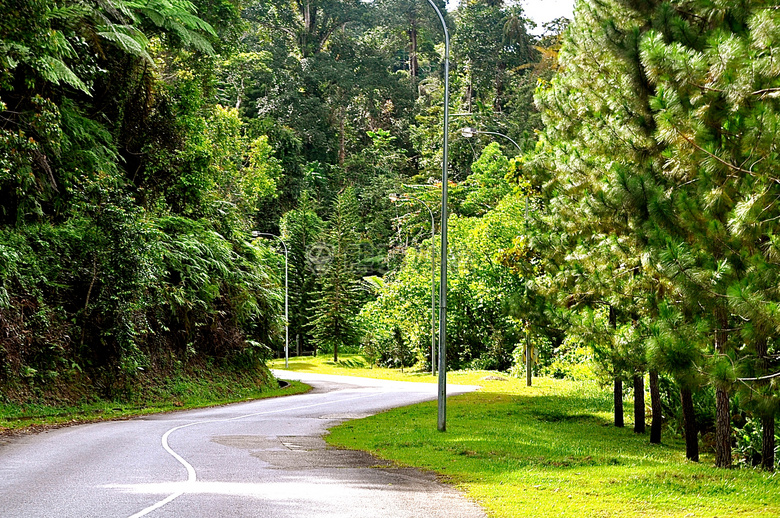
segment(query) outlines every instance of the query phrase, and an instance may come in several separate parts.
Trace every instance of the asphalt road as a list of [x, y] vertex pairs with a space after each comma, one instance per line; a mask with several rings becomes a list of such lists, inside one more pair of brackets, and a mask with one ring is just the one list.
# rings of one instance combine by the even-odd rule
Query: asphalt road
[[[327, 429], [344, 420], [366, 416], [383, 410], [437, 398], [435, 384], [403, 383], [344, 377], [277, 372], [281, 379], [300, 379], [316, 388], [307, 394], [199, 410], [156, 415], [130, 420], [75, 426], [0, 442], [0, 518], [174, 517], [203, 518], [240, 517], [284, 518], [289, 517], [362, 517], [371, 518], [436, 517], [461, 518], [484, 517], [483, 511], [451, 488], [438, 483], [434, 476], [410, 469], [393, 467], [363, 453], [327, 448], [322, 438]], [[474, 388], [449, 386], [448, 395]]]

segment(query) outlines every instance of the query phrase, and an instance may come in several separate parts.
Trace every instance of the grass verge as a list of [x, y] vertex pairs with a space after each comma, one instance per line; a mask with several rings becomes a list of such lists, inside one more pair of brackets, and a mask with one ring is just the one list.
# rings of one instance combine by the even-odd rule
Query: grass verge
[[[450, 372], [448, 382], [482, 385], [481, 391], [447, 399], [447, 432], [437, 432], [436, 402], [420, 404], [345, 423], [332, 430], [326, 441], [335, 446], [366, 451], [400, 464], [435, 471], [482, 505], [491, 517], [541, 516], [548, 517], [780, 517], [780, 477], [753, 470], [722, 470], [714, 468], [712, 458], [704, 453], [701, 464], [685, 461], [683, 442], [665, 435], [662, 445], [650, 445], [647, 436], [632, 433], [631, 424], [621, 430], [612, 426], [612, 395], [592, 383], [536, 378], [532, 387], [517, 379], [492, 380], [487, 372]], [[383, 377], [379, 370], [326, 364], [327, 360], [291, 359], [290, 369], [359, 376]], [[422, 381], [432, 376], [392, 371], [387, 379]], [[348, 358], [354, 366], [359, 360]]]
[[299, 382], [291, 382], [286, 388], [278, 387], [265, 371], [247, 372], [233, 369], [223, 370], [205, 367], [171, 377], [145, 380], [131, 391], [112, 399], [84, 398], [78, 403], [52, 401], [23, 403], [0, 402], [0, 435], [10, 435], [22, 433], [32, 433], [51, 428], [107, 420], [124, 419], [148, 414], [221, 405], [265, 398], [304, 393], [311, 388]]
[[[361, 355], [353, 354], [339, 354], [339, 362], [334, 362], [331, 356], [326, 355], [293, 357], [289, 358], [287, 369], [293, 371], [335, 375], [356, 376], [377, 379], [432, 383], [438, 379], [429, 372], [418, 372], [406, 369], [402, 373], [401, 369], [393, 369], [371, 366]], [[285, 360], [282, 358], [269, 361], [267, 365], [272, 369], [285, 369]]]

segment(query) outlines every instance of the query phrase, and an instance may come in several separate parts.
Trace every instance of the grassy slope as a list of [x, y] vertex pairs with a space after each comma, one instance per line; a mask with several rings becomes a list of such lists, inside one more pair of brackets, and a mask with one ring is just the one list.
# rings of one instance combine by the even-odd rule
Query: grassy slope
[[288, 388], [280, 389], [265, 370], [250, 372], [233, 369], [219, 369], [211, 367], [205, 367], [172, 377], [161, 379], [147, 379], [127, 393], [111, 399], [103, 399], [83, 396], [81, 401], [75, 403], [65, 400], [57, 401], [54, 397], [43, 398], [38, 402], [20, 404], [16, 402], [0, 400], [0, 434], [33, 432], [44, 428], [112, 419], [122, 419], [140, 415], [226, 404], [256, 399], [301, 393], [310, 390], [308, 386], [294, 382]]
[[[611, 395], [592, 384], [535, 378], [533, 387], [525, 387], [524, 380], [484, 381], [488, 373], [449, 373], [448, 382], [482, 385], [481, 391], [447, 400], [447, 433], [436, 431], [436, 402], [403, 408], [344, 424], [332, 430], [327, 441], [336, 446], [365, 450], [402, 464], [435, 471], [462, 488], [471, 497], [480, 502], [492, 517], [542, 516], [601, 517], [641, 516], [646, 517], [760, 517], [780, 516], [780, 478], [752, 470], [717, 470], [706, 454], [700, 464], [685, 461], [682, 441], [666, 436], [661, 446], [649, 445], [647, 435], [635, 435], [630, 428], [617, 429], [612, 426]], [[348, 375], [382, 377], [380, 369], [352, 369], [330, 365], [322, 358], [290, 361], [290, 368]], [[408, 375], [409, 380], [434, 380], [430, 375]], [[408, 377], [392, 370], [392, 380]]]

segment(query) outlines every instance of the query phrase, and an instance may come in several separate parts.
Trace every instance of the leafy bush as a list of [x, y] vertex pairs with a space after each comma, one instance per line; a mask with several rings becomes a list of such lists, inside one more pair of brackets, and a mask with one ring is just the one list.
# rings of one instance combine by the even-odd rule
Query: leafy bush
[[[760, 420], [752, 417], [747, 417], [742, 427], [735, 427], [735, 435], [734, 454], [737, 464], [744, 467], [754, 467], [760, 465], [762, 456], [762, 443], [763, 445], [762, 430]], [[775, 468], [780, 467], [780, 438], [776, 429], [775, 434]]]
[[548, 363], [540, 369], [540, 374], [544, 376], [549, 376], [558, 379], [568, 379], [576, 381], [597, 380], [597, 375], [594, 369], [594, 357], [593, 350], [586, 345], [578, 342], [575, 338], [570, 336], [565, 340], [563, 345], [555, 350]]

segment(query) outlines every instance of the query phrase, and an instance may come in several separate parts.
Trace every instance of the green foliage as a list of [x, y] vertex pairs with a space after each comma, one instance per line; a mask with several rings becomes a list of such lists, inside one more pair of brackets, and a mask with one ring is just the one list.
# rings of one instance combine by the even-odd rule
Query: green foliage
[[359, 332], [355, 320], [358, 309], [358, 276], [355, 268], [358, 260], [357, 248], [360, 238], [360, 223], [357, 198], [353, 189], [348, 187], [338, 195], [333, 212], [325, 233], [325, 242], [329, 254], [321, 276], [321, 288], [318, 299], [314, 301], [314, 317], [311, 323], [313, 341], [322, 352], [333, 353], [334, 361], [338, 361], [339, 349], [347, 349], [358, 345]]
[[471, 166], [473, 174], [461, 185], [467, 192], [461, 207], [462, 214], [469, 216], [483, 215], [497, 205], [499, 201], [512, 192], [512, 187], [507, 180], [508, 176], [513, 175], [515, 162], [507, 159], [502, 153], [498, 144], [495, 142], [488, 145], [482, 152], [478, 160], [474, 161]]
[[[475, 367], [505, 370], [511, 366], [513, 351], [522, 334], [520, 324], [506, 313], [509, 294], [518, 291], [519, 279], [499, 261], [501, 250], [510, 247], [514, 239], [522, 230], [522, 207], [515, 196], [507, 196], [495, 209], [481, 218], [452, 218], [449, 223], [449, 242], [450, 260], [448, 308], [448, 364], [457, 367], [471, 365]], [[377, 299], [366, 304], [361, 313], [364, 328], [368, 330], [367, 345], [377, 351], [380, 361], [392, 361], [392, 333], [396, 327], [402, 329], [420, 362], [428, 362], [430, 357], [431, 273], [430, 239], [421, 243], [420, 250], [408, 249], [401, 267], [386, 284], [379, 287]]]
[[258, 206], [273, 197], [282, 171], [265, 136], [247, 137], [236, 109], [225, 109], [209, 101], [213, 72], [207, 63], [216, 31], [195, 13], [195, 5], [186, 1], [154, 1], [97, 3], [30, 1], [5, 13], [0, 27], [0, 110], [4, 122], [0, 135], [0, 320], [7, 331], [0, 346], [0, 384], [22, 399], [62, 386], [84, 384], [87, 390], [109, 396], [141, 382], [147, 371], [169, 372], [177, 365], [212, 359], [254, 367], [271, 353], [268, 345], [280, 338], [281, 287], [269, 276], [272, 258], [245, 240]]
[[328, 250], [321, 246], [321, 241], [324, 223], [316, 212], [314, 202], [307, 192], [304, 192], [299, 200], [299, 207], [283, 215], [280, 225], [282, 238], [288, 248], [289, 278], [289, 317], [290, 335], [295, 342], [295, 348], [301, 347], [305, 351], [310, 350], [311, 334], [309, 323], [313, 318], [313, 302], [317, 298], [318, 284], [317, 268], [326, 266], [320, 260], [325, 261], [327, 257], [316, 252]]
[[[747, 418], [743, 426], [737, 429], [735, 433], [735, 453], [737, 465], [752, 468], [760, 465], [763, 451], [763, 441], [761, 424], [758, 420], [751, 418]], [[775, 445], [775, 459], [777, 460], [780, 449]], [[775, 444], [780, 444], [780, 439], [775, 431]], [[775, 467], [780, 466], [777, 463]]]

